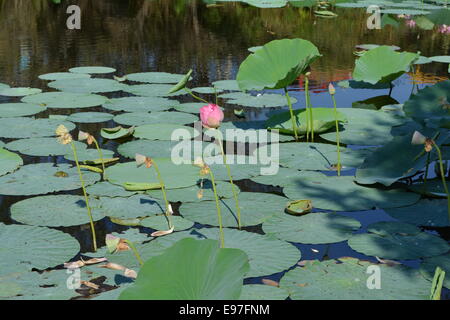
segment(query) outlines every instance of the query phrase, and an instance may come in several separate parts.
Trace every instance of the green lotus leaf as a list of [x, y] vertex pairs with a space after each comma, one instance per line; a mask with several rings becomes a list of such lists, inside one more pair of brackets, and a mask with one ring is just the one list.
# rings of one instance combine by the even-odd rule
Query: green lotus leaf
[[[362, 81], [374, 84], [381, 82], [384, 83], [389, 83], [396, 79], [410, 69], [412, 63], [419, 58], [419, 54], [404, 52], [399, 53], [394, 51], [389, 46], [382, 46], [375, 48], [368, 51], [355, 62], [355, 68], [353, 72], [353, 79], [357, 81]], [[385, 61], [381, 66], [379, 61]]]
[[204, 94], [213, 94], [217, 93], [218, 94], [223, 92], [223, 90], [221, 89], [216, 88], [212, 87], [195, 87], [197, 88], [193, 88], [192, 91], [197, 93]]
[[[58, 142], [57, 138], [27, 138], [13, 141], [7, 144], [5, 147], [6, 148], [13, 151], [17, 151], [24, 155], [37, 156], [54, 156], [63, 155], [68, 153], [72, 153], [71, 144], [65, 145]], [[81, 152], [82, 150], [86, 149], [86, 144], [77, 141], [73, 141], [77, 150]]]
[[425, 300], [429, 298], [430, 283], [422, 277], [420, 273], [416, 270], [405, 266], [399, 265], [391, 267], [385, 264], [377, 264], [376, 266], [380, 268], [379, 272], [382, 276], [382, 286], [378, 289], [368, 289], [368, 284], [377, 284], [368, 277], [376, 275], [374, 270], [368, 273], [369, 268], [373, 265], [370, 262], [358, 260], [354, 258], [341, 258], [338, 260], [328, 260], [320, 262], [317, 261], [307, 262], [305, 266], [296, 268], [287, 272], [280, 282], [280, 287], [289, 291], [290, 299], [297, 300], [380, 300], [398, 300], [402, 299], [413, 300]]
[[23, 165], [23, 161], [21, 157], [18, 155], [4, 149], [0, 147], [0, 176], [1, 176], [14, 171], [18, 168]]
[[142, 84], [140, 85], [130, 85], [123, 88], [123, 91], [139, 96], [148, 97], [172, 97], [186, 94], [186, 92], [180, 90], [180, 91], [169, 93], [173, 86], [169, 84]]
[[183, 79], [184, 75], [180, 74], [174, 74], [163, 72], [144, 72], [140, 73], [135, 73], [126, 75], [127, 80], [138, 82], [151, 83], [159, 83], [163, 84], [168, 83], [176, 83], [182, 79]]
[[[236, 155], [228, 154], [227, 157], [227, 163], [230, 168], [231, 174], [234, 180], [248, 179], [262, 174], [262, 169], [265, 168], [270, 171], [272, 169], [268, 169], [274, 164], [263, 164], [255, 157], [240, 155]], [[224, 164], [222, 155], [215, 156], [204, 157], [204, 161], [212, 170], [216, 180], [222, 180], [227, 181], [229, 180], [227, 167]], [[217, 146], [215, 145], [211, 147], [217, 150]], [[214, 154], [215, 150], [210, 152]]]
[[[447, 204], [447, 200], [440, 199], [438, 200], [422, 199], [412, 206], [396, 208], [386, 209], [384, 211], [394, 218], [404, 222], [413, 224], [418, 226], [437, 227], [446, 227], [450, 225], [448, 218]], [[442, 182], [440, 179], [439, 181], [442, 186]]]
[[[443, 255], [426, 258], [423, 261], [420, 267], [420, 271], [423, 276], [430, 281], [432, 281], [435, 273], [436, 267], [440, 267], [443, 270], [448, 274], [450, 273], [450, 254], [448, 253]], [[450, 288], [450, 278], [445, 276], [443, 287]]]
[[10, 88], [10, 86], [6, 84], [0, 83], [0, 91], [4, 89]]
[[[81, 185], [77, 169], [67, 164], [62, 164], [55, 166], [51, 163], [28, 164], [14, 172], [0, 177], [0, 195], [36, 195], [45, 194], [53, 192], [81, 189]], [[100, 179], [100, 174], [82, 170], [84, 182], [86, 186], [93, 184]], [[58, 175], [62, 172], [65, 174]]]
[[49, 87], [65, 92], [79, 93], [83, 93], [87, 94], [92, 93], [102, 93], [120, 91], [124, 90], [127, 87], [115, 80], [110, 79], [90, 78], [83, 78], [81, 79], [70, 79], [58, 80], [48, 83]]
[[38, 94], [25, 97], [20, 101], [27, 103], [39, 104], [48, 108], [55, 108], [66, 109], [73, 108], [75, 109], [92, 107], [101, 105], [107, 101], [107, 98], [100, 95], [90, 94], [86, 94], [63, 92], [47, 92]]
[[57, 72], [55, 73], [49, 73], [41, 75], [37, 78], [44, 80], [48, 80], [52, 81], [70, 79], [78, 79], [89, 78], [92, 76], [88, 74], [79, 73], [63, 72]]
[[240, 91], [240, 89], [236, 80], [220, 80], [212, 83], [212, 84], [215, 88], [227, 91]]
[[69, 121], [77, 123], [95, 123], [106, 122], [113, 119], [114, 116], [108, 113], [100, 112], [77, 112], [79, 113], [74, 113], [70, 115], [67, 119], [67, 121]]
[[134, 127], [132, 128], [128, 128], [126, 129], [120, 126], [112, 128], [102, 128], [100, 132], [101, 136], [106, 139], [110, 140], [123, 138], [131, 136], [134, 132]]
[[55, 131], [58, 126], [62, 124], [70, 131], [74, 129], [75, 125], [71, 122], [63, 121], [55, 119], [35, 119], [23, 117], [19, 117], [15, 118], [0, 118], [0, 137], [7, 138], [27, 138], [48, 137], [56, 135]]
[[22, 103], [4, 103], [0, 104], [0, 118], [20, 117], [25, 116], [34, 115], [41, 112], [46, 110], [46, 107], [40, 106], [41, 105]]
[[25, 87], [19, 87], [15, 88], [8, 88], [0, 89], [0, 96], [17, 97], [32, 95], [41, 93], [42, 91], [41, 89]]
[[280, 8], [286, 6], [286, 4], [289, 2], [286, 0], [245, 0], [244, 2], [255, 7], [262, 8]]
[[148, 216], [160, 214], [164, 214], [165, 210], [165, 205], [163, 201], [157, 200], [149, 196], [143, 195], [134, 195], [128, 198], [116, 197], [118, 198], [108, 198], [110, 197], [100, 199], [100, 205], [104, 211], [106, 216], [113, 218], [124, 220], [128, 219], [148, 217]]
[[[97, 162], [98, 159], [98, 164], [101, 164], [100, 155], [97, 149], [96, 148], [86, 149], [86, 144], [83, 143], [83, 147], [79, 148], [77, 144], [77, 152], [78, 160], [81, 162], [93, 162], [91, 161]], [[100, 149], [102, 153], [103, 157], [103, 161], [105, 161], [105, 163], [114, 156], [114, 152], [113, 151], [104, 149]], [[75, 159], [72, 151], [68, 152], [65, 153], [64, 158], [71, 161], [75, 161]]]
[[361, 224], [355, 219], [334, 213], [320, 212], [314, 212], [301, 216], [294, 216], [286, 214], [278, 214], [266, 220], [263, 224], [263, 230], [266, 234], [274, 236], [282, 240], [306, 244], [322, 244], [339, 242], [347, 240], [352, 236], [353, 232], [360, 228]]
[[[433, 10], [428, 16], [427, 14], [427, 18], [435, 24], [440, 25], [450, 25], [450, 17], [449, 15], [450, 13], [448, 8], [442, 8], [438, 10]], [[442, 2], [440, 3], [446, 3], [444, 2], [446, 1]]]
[[149, 124], [143, 125], [136, 127], [134, 133], [134, 137], [142, 139], [155, 140], [174, 140], [178, 138], [178, 136], [172, 139], [172, 135], [176, 132], [174, 131], [182, 132], [187, 138], [189, 140], [196, 137], [201, 134], [194, 128], [177, 124], [165, 123], [159, 123]]
[[267, 285], [253, 284], [244, 285], [239, 300], [285, 300], [290, 294], [284, 289], [272, 286]]
[[173, 108], [178, 111], [182, 112], [198, 114], [200, 113], [200, 108], [204, 106], [206, 104], [204, 103], [197, 103], [193, 102], [195, 103], [182, 103], [174, 106]]
[[180, 91], [180, 90], [185, 88], [188, 81], [191, 79], [192, 69], [190, 69], [187, 74], [180, 78], [176, 84], [168, 91], [168, 94], [171, 94]]
[[[270, 107], [282, 107], [287, 105], [287, 100], [283, 95], [277, 94], [260, 94], [255, 96], [253, 95], [241, 92], [233, 92], [219, 95], [220, 98], [227, 99], [225, 103], [231, 104], [235, 104], [247, 107], [269, 108]], [[294, 104], [297, 102], [297, 99], [291, 97], [291, 103]]]
[[157, 124], [161, 123], [176, 124], [186, 124], [193, 123], [199, 120], [198, 117], [190, 114], [179, 112], [153, 112], [149, 113], [143, 112], [133, 112], [131, 113], [125, 113], [118, 115], [114, 117], [114, 121], [119, 124], [129, 126], [138, 126], [148, 124]]
[[80, 251], [80, 246], [77, 240], [66, 233], [48, 228], [23, 225], [8, 225], [0, 224], [0, 240], [2, 244], [2, 249], [0, 253], [0, 261], [6, 261], [11, 265], [19, 266], [24, 265], [29, 269], [36, 268], [41, 270], [61, 264], [73, 258]]
[[[49, 195], [30, 198], [17, 202], [11, 206], [11, 218], [16, 221], [25, 224], [30, 225], [54, 227], [69, 226], [76, 226], [90, 223], [90, 219], [87, 213], [86, 203], [83, 196], [67, 195]], [[98, 199], [90, 199], [89, 203], [94, 221], [101, 220], [104, 216], [103, 212], [100, 208]]]
[[[140, 225], [144, 227], [150, 228], [156, 230], [165, 230], [169, 229], [168, 224], [168, 218], [164, 215], [155, 215], [141, 220]], [[171, 219], [175, 231], [179, 231], [189, 229], [194, 225], [194, 222], [187, 220], [182, 217], [178, 216], [172, 216]]]
[[425, 182], [426, 181], [419, 181], [418, 183], [410, 184], [412, 185], [407, 185], [407, 188], [412, 191], [429, 197], [446, 198], [447, 196], [442, 181], [440, 177], [433, 179], [429, 179]]
[[87, 193], [91, 196], [100, 197], [129, 197], [135, 194], [137, 192], [131, 192], [126, 190], [122, 187], [115, 185], [105, 181], [106, 182], [99, 182], [90, 186], [86, 189]]
[[141, 243], [145, 241], [150, 240], [148, 234], [142, 233], [136, 228], [131, 228], [121, 233], [113, 232], [112, 235], [123, 239], [126, 239], [134, 243]]
[[[274, 215], [284, 211], [287, 199], [283, 197], [266, 193], [242, 192], [238, 195], [239, 204], [241, 211], [241, 226], [252, 226], [262, 223]], [[183, 203], [180, 208], [180, 212], [186, 219], [206, 225], [219, 226], [215, 201], [202, 201], [191, 203]], [[225, 227], [237, 227], [237, 219], [236, 204], [234, 198], [228, 199], [220, 199], [220, 204], [222, 219], [222, 225]]]
[[110, 100], [103, 104], [103, 107], [109, 110], [117, 111], [134, 112], [145, 112], [164, 111], [176, 106], [180, 104], [178, 101], [160, 97], [125, 97], [121, 98], [115, 98]]
[[249, 55], [241, 64], [236, 79], [241, 90], [279, 89], [288, 87], [300, 74], [304, 73], [312, 62], [321, 56], [317, 48], [311, 42], [301, 39], [284, 39], [282, 40], [274, 40], [266, 44], [260, 49]]
[[116, 72], [116, 69], [108, 67], [96, 66], [85, 66], [83, 67], [76, 67], [69, 69], [69, 72], [73, 73], [92, 74], [104, 74]]
[[283, 187], [287, 186], [291, 184], [295, 184], [298, 180], [304, 177], [315, 177], [319, 179], [323, 177], [323, 173], [315, 171], [300, 171], [295, 169], [280, 167], [276, 175], [263, 175], [251, 178], [252, 181], [262, 184]]

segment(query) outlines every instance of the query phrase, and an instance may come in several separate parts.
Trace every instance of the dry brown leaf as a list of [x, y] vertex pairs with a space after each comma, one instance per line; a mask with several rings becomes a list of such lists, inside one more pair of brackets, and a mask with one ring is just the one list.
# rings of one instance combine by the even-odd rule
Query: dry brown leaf
[[277, 287], [279, 287], [279, 283], [273, 280], [267, 279], [262, 279], [262, 282], [266, 285]]
[[84, 280], [80, 281], [80, 283], [90, 288], [97, 290], [99, 289], [99, 286], [93, 283], [88, 281], [82, 281]]
[[124, 276], [131, 278], [136, 279], [137, 275], [137, 274], [134, 270], [126, 268], [124, 271]]
[[91, 258], [93, 259], [86, 260], [86, 261], [82, 259], [77, 261], [66, 263], [64, 263], [64, 267], [68, 269], [80, 268], [86, 265], [89, 265], [107, 261], [107, 259], [105, 258]]
[[171, 228], [171, 229], [163, 231], [157, 231], [152, 233], [151, 236], [154, 237], [158, 237], [170, 234], [174, 231], [174, 227]]
[[126, 266], [125, 268], [124, 266], [114, 263], [109, 262], [103, 265], [99, 265], [100, 268], [106, 268], [114, 270], [118, 270], [122, 271], [126, 270]]

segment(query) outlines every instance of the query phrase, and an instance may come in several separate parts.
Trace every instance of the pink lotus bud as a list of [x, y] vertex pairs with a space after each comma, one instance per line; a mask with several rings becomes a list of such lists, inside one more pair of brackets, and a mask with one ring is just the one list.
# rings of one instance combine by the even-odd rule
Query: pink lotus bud
[[334, 95], [336, 92], [336, 91], [333, 85], [332, 84], [331, 82], [328, 87], [329, 93], [330, 95]]
[[415, 145], [421, 145], [425, 144], [426, 140], [426, 137], [419, 132], [417, 131], [415, 131], [412, 138], [411, 143]]
[[214, 129], [218, 128], [223, 120], [224, 116], [224, 114], [219, 106], [218, 106], [214, 104], [209, 104], [205, 106], [203, 106], [200, 110], [200, 118], [203, 126], [210, 129], [212, 128]]

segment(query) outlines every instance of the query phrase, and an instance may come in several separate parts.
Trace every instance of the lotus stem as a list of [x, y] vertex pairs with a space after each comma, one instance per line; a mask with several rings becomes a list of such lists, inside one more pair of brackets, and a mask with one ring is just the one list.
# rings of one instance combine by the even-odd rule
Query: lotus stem
[[144, 263], [138, 251], [132, 242], [126, 239], [124, 239], [124, 240], [132, 250], [141, 267]]
[[440, 170], [443, 186], [446, 193], [447, 194], [448, 214], [449, 222], [450, 220], [450, 196], [445, 178], [445, 174], [444, 169], [442, 156], [441, 151], [437, 144], [436, 144], [433, 139], [433, 144], [437, 151], [439, 160]]
[[223, 144], [223, 143], [219, 135], [216, 135], [217, 140], [218, 140], [221, 151], [223, 158], [224, 163], [227, 169], [227, 173], [230, 181], [233, 195], [235, 200], [236, 208], [238, 219], [238, 228], [241, 229], [241, 213], [237, 194], [231, 173], [231, 171], [229, 165], [228, 166], [226, 155], [224, 151]]
[[194, 98], [202, 102], [209, 104], [209, 102], [195, 95], [192, 91], [185, 87], [184, 90], [188, 93]]
[[74, 156], [74, 157], [78, 172], [82, 188], [86, 204], [88, 216], [89, 216], [93, 243], [95, 253], [97, 250], [96, 234], [92, 215], [88, 197], [85, 186], [85, 184], [82, 173], [80, 167], [77, 153], [75, 145], [72, 140], [71, 145], [71, 146]]
[[103, 174], [103, 178], [106, 179], [106, 174], [104, 160], [103, 153], [100, 148], [98, 143], [94, 136], [92, 136], [93, 141], [99, 154], [102, 166]]
[[298, 141], [298, 133], [295, 116], [294, 115], [291, 100], [286, 87], [284, 88], [285, 94], [289, 108], [292, 124], [294, 132], [295, 140]]
[[170, 205], [167, 196], [165, 188], [165, 185], [162, 179], [162, 177], [158, 166], [154, 160], [153, 159], [152, 164], [154, 167], [157, 174], [158, 179], [161, 186], [161, 188], [166, 207], [165, 214], [168, 220], [169, 228], [170, 230], [173, 226], [171, 217], [170, 207]]
[[305, 98], [307, 109], [307, 114], [309, 113], [308, 121], [307, 132], [310, 132], [311, 136], [311, 141], [314, 142], [314, 133], [313, 118], [313, 114], [310, 101], [309, 88], [309, 79], [307, 75], [305, 75]]
[[215, 198], [216, 205], [218, 217], [219, 227], [219, 234], [221, 246], [221, 248], [224, 248], [225, 246], [224, 240], [224, 236], [222, 220], [221, 211], [219, 202], [219, 198], [217, 192], [215, 182], [214, 175], [211, 169], [210, 168], [209, 172], [212, 184], [214, 194]]
[[426, 187], [428, 174], [429, 169], [430, 159], [431, 154], [429, 152], [427, 155], [426, 167], [424, 175], [424, 191], [426, 191]]
[[340, 152], [340, 138], [339, 129], [338, 116], [336, 102], [334, 95], [333, 93], [331, 96], [333, 101], [335, 118], [336, 133], [337, 151], [337, 168], [338, 176], [340, 176], [341, 167]]

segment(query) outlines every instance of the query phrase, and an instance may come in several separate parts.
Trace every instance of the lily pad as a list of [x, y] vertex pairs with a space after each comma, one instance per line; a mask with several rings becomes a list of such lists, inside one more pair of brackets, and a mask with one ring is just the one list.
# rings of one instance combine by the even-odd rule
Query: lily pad
[[[50, 195], [46, 196], [34, 197], [17, 202], [11, 206], [11, 218], [16, 221], [25, 224], [30, 225], [54, 227], [61, 227], [76, 226], [90, 223], [89, 217], [87, 213], [86, 203], [83, 196], [67, 195]], [[94, 222], [100, 220], [105, 217], [99, 205], [99, 201], [95, 199], [90, 199], [89, 204]]]
[[[142, 139], [155, 140], [172, 140], [172, 135], [176, 132], [182, 132], [191, 139], [196, 137], [201, 134], [194, 128], [177, 124], [165, 123], [156, 123], [152, 124], [143, 125], [136, 127], [134, 133], [134, 137]], [[178, 138], [178, 134], [174, 139], [174, 140]]]
[[129, 197], [135, 194], [137, 192], [134, 192], [128, 191], [121, 187], [116, 185], [114, 185], [108, 182], [99, 182], [90, 186], [86, 189], [87, 193], [91, 196], [100, 197]]
[[320, 212], [317, 212], [298, 217], [286, 214], [278, 214], [266, 220], [263, 224], [263, 230], [266, 234], [274, 236], [282, 240], [307, 244], [322, 244], [339, 242], [347, 240], [352, 236], [353, 232], [360, 228], [361, 224], [355, 219], [334, 213]]
[[84, 94], [64, 92], [46, 92], [43, 93], [25, 97], [21, 101], [26, 103], [37, 104], [51, 108], [69, 109], [87, 108], [97, 106], [102, 104], [106, 102], [107, 98], [103, 96], [99, 95], [91, 94]]
[[[168, 230], [168, 221], [165, 215], [154, 215], [144, 219], [140, 221], [140, 225], [144, 227], [150, 228], [156, 230]], [[179, 231], [189, 229], [194, 225], [194, 223], [179, 216], [172, 216], [171, 219], [174, 227], [174, 231]]]
[[0, 176], [1, 176], [14, 171], [22, 165], [23, 165], [23, 161], [21, 157], [20, 156], [16, 154], [6, 150], [0, 147]]
[[198, 114], [200, 113], [200, 108], [204, 106], [206, 104], [202, 103], [197, 103], [193, 102], [195, 103], [185, 103], [179, 104], [174, 106], [174, 109], [181, 112], [191, 113]]
[[74, 113], [70, 115], [67, 119], [67, 121], [69, 121], [77, 123], [95, 123], [106, 122], [113, 119], [114, 116], [108, 113], [98, 112], [80, 112], [78, 113]]
[[[235, 104], [240, 105], [246, 107], [256, 107], [261, 108], [280, 107], [287, 106], [287, 102], [286, 98], [282, 95], [278, 94], [268, 94], [270, 93], [256, 95], [256, 96], [249, 94], [241, 92], [233, 92], [219, 95], [220, 98], [227, 99], [225, 103], [231, 104]], [[291, 97], [291, 103], [294, 104], [297, 102], [297, 99]]]
[[147, 112], [162, 111], [167, 110], [180, 104], [178, 101], [160, 97], [124, 97], [122, 98], [116, 98], [108, 100], [107, 102], [103, 104], [103, 107], [109, 110], [117, 111], [134, 112]]
[[187, 93], [181, 90], [173, 93], [168, 93], [172, 88], [172, 84], [143, 84], [141, 85], [131, 85], [124, 87], [123, 91], [139, 96], [148, 97], [169, 97], [183, 95]]
[[[443, 255], [432, 257], [427, 258], [423, 260], [423, 262], [420, 267], [420, 271], [423, 276], [430, 281], [434, 280], [433, 279], [436, 267], [440, 267], [443, 270], [448, 274], [450, 273], [450, 254], [448, 253]], [[446, 276], [444, 280], [444, 284], [443, 284], [446, 288], [450, 288], [450, 278]]]
[[34, 115], [41, 112], [46, 110], [46, 107], [40, 106], [41, 105], [22, 103], [4, 103], [0, 104], [0, 118], [20, 117], [25, 116]]
[[127, 80], [138, 82], [153, 83], [162, 83], [160, 84], [169, 83], [176, 83], [181, 80], [184, 76], [185, 75], [179, 74], [174, 74], [163, 72], [144, 72], [140, 73], [135, 73], [126, 75]]
[[239, 300], [285, 300], [290, 294], [284, 289], [277, 287], [267, 285], [253, 284], [244, 285]]
[[156, 200], [150, 196], [144, 195], [134, 195], [125, 199], [120, 197], [114, 198], [101, 198], [101, 203], [100, 204], [105, 213], [106, 216], [122, 220], [130, 219], [147, 217], [153, 215], [164, 214], [165, 210], [165, 205], [163, 201]]
[[192, 91], [197, 93], [204, 94], [213, 94], [217, 93], [218, 94], [223, 92], [223, 90], [218, 88], [210, 87], [195, 87], [197, 88], [193, 88]]
[[[241, 226], [252, 226], [262, 223], [274, 215], [283, 212], [287, 199], [283, 197], [271, 194], [265, 193], [241, 192], [238, 196], [239, 204], [241, 211]], [[216, 205], [215, 201], [202, 201], [193, 203], [183, 203], [180, 208], [180, 212], [186, 219], [206, 225], [217, 226], [219, 225], [218, 221]], [[237, 219], [236, 204], [234, 198], [228, 199], [220, 199], [220, 203], [222, 219], [222, 223], [224, 227], [237, 227], [238, 224]]]
[[236, 80], [220, 80], [212, 83], [213, 86], [218, 89], [229, 91], [240, 91], [240, 89]]
[[49, 73], [41, 75], [37, 78], [44, 80], [48, 80], [52, 81], [70, 79], [78, 79], [89, 78], [92, 76], [88, 74], [79, 73], [63, 72], [57, 72], [55, 73]]
[[[77, 145], [77, 152], [78, 160], [81, 162], [87, 162], [94, 161], [98, 160], [99, 164], [101, 164], [100, 155], [97, 149], [95, 148], [86, 149], [86, 144], [82, 144], [84, 145], [84, 147], [79, 149]], [[110, 150], [104, 149], [100, 149], [102, 153], [103, 157], [103, 161], [107, 162], [107, 160], [113, 158], [114, 154], [114, 152]], [[64, 158], [71, 161], [75, 161], [74, 157], [73, 152], [69, 152], [64, 155]]]
[[112, 128], [102, 128], [100, 132], [101, 136], [106, 139], [110, 140], [123, 138], [131, 136], [134, 132], [134, 127], [132, 128], [128, 128], [126, 129], [120, 126]]
[[69, 72], [75, 73], [90, 74], [104, 74], [116, 72], [116, 69], [108, 67], [96, 66], [85, 66], [83, 67], [76, 67], [69, 69]]
[[2, 91], [4, 89], [10, 88], [10, 86], [6, 84], [2, 83], [0, 83], [0, 91]]
[[386, 209], [384, 210], [392, 217], [401, 221], [419, 226], [438, 227], [446, 227], [450, 225], [448, 218], [447, 204], [447, 200], [439, 199], [434, 200], [422, 199], [412, 206], [396, 208]]
[[[237, 180], [248, 179], [259, 175], [263, 173], [265, 167], [269, 172], [273, 169], [270, 164], [263, 165], [262, 163], [258, 163], [257, 159], [253, 157], [241, 155], [233, 155], [229, 154], [227, 157], [227, 162], [229, 165], [231, 173], [233, 180]], [[206, 164], [209, 165], [213, 172], [216, 180], [222, 180], [227, 181], [229, 180], [227, 167], [224, 164], [223, 158], [220, 154], [216, 156], [210, 156], [203, 159]]]
[[425, 182], [426, 181], [421, 181], [407, 186], [408, 189], [419, 194], [431, 197], [435, 197], [446, 198], [447, 196], [444, 187], [442, 183], [442, 179], [440, 177], [433, 179], [429, 179]]
[[186, 124], [193, 123], [199, 120], [198, 117], [187, 113], [177, 112], [153, 112], [149, 113], [145, 112], [134, 112], [132, 113], [125, 113], [118, 115], [114, 117], [114, 121], [122, 125], [131, 126], [138, 126], [148, 124], [157, 124], [161, 123], [178, 124]]
[[89, 78], [84, 78], [82, 79], [70, 79], [58, 80], [48, 83], [48, 86], [55, 89], [66, 92], [79, 93], [102, 93], [119, 91], [124, 90], [125, 86], [117, 81], [111, 79]]
[[[45, 194], [53, 192], [62, 191], [75, 190], [81, 188], [77, 167], [73, 167], [67, 164], [62, 164], [55, 166], [51, 163], [28, 164], [14, 172], [0, 177], [0, 195], [12, 195], [16, 196], [23, 195], [34, 195]], [[86, 186], [93, 184], [101, 178], [99, 174], [82, 170], [83, 174], [83, 178]], [[58, 176], [57, 172], [65, 172], [64, 176]]]
[[[29, 138], [27, 139], [22, 139], [13, 141], [7, 144], [5, 147], [6, 148], [13, 151], [17, 151], [23, 154], [33, 156], [55, 156], [67, 154], [72, 153], [71, 144], [66, 145], [59, 143], [56, 138]], [[86, 149], [86, 144], [77, 141], [73, 141], [77, 150], [81, 152], [82, 150]]]
[[19, 117], [15, 118], [0, 118], [0, 137], [7, 138], [30, 138], [43, 137], [56, 136], [55, 131], [58, 126], [62, 124], [70, 131], [74, 129], [75, 125], [71, 122], [63, 121], [55, 119], [35, 119], [23, 117]]
[[41, 93], [42, 91], [41, 89], [25, 87], [19, 87], [15, 88], [8, 88], [0, 89], [0, 96], [19, 97], [37, 94]]

